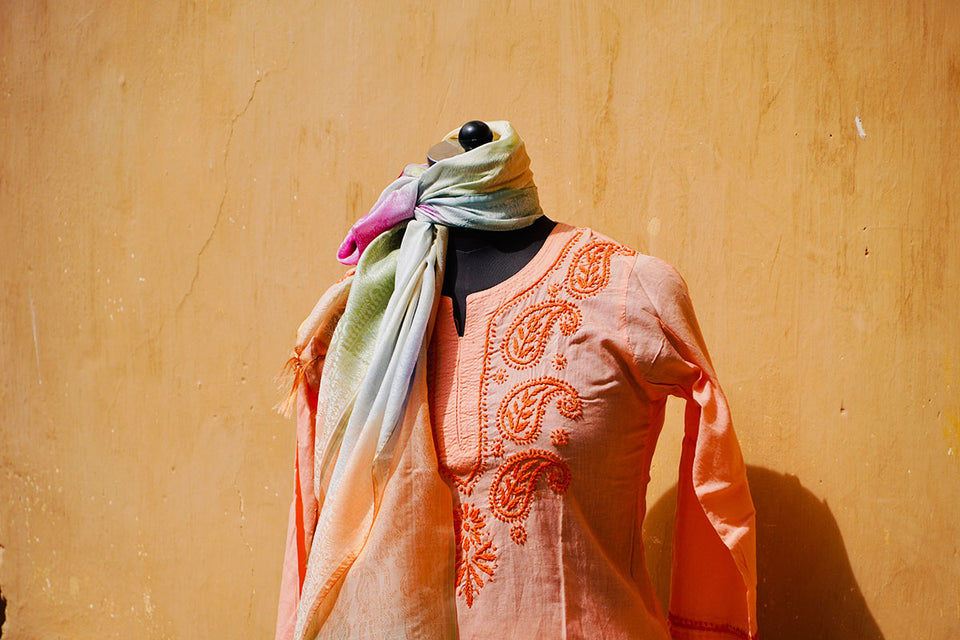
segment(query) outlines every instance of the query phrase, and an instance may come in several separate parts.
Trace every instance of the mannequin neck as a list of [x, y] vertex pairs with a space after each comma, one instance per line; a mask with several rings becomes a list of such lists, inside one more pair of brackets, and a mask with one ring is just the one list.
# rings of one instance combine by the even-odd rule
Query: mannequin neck
[[449, 227], [447, 253], [442, 294], [452, 298], [454, 319], [458, 333], [462, 337], [466, 318], [466, 299], [468, 295], [497, 285], [519, 272], [536, 255], [555, 226], [555, 222], [544, 216], [527, 227], [509, 231], [492, 231]]

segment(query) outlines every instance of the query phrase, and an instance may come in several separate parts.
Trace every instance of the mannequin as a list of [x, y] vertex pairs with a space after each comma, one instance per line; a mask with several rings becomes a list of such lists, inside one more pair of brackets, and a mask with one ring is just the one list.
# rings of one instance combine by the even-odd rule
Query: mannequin
[[[664, 261], [641, 254], [597, 232], [543, 218], [523, 142], [507, 120], [484, 125], [474, 121], [428, 152], [433, 171], [409, 166], [350, 231], [338, 254], [342, 262], [359, 266], [326, 291], [299, 330], [290, 367], [298, 413], [297, 481], [291, 510], [276, 637], [280, 640], [324, 640], [347, 637], [491, 637], [602, 637], [617, 640], [756, 639], [754, 516], [743, 459], [682, 278]], [[686, 400], [669, 611], [658, 604], [644, 564], [642, 530], [650, 465], [670, 394]], [[437, 259], [444, 259], [443, 283], [437, 283]], [[447, 225], [447, 238], [436, 237], [438, 224]], [[471, 323], [465, 327], [469, 295]]]
[[[487, 231], [453, 227], [449, 228], [447, 254], [441, 295], [452, 298], [453, 315], [458, 335], [463, 336], [466, 317], [466, 299], [470, 294], [490, 288], [518, 273], [537, 253], [557, 223], [543, 216], [530, 226], [512, 231]], [[439, 160], [454, 156], [492, 141], [492, 133], [484, 121], [469, 121], [462, 126], [458, 137], [459, 145], [451, 141], [443, 141], [433, 146], [428, 152], [428, 163], [432, 165]]]

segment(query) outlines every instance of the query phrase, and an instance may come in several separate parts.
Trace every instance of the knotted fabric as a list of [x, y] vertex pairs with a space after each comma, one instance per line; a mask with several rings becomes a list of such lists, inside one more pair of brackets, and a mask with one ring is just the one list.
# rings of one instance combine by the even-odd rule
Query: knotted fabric
[[[337, 637], [345, 630], [358, 629], [358, 616], [365, 616], [378, 637], [444, 638], [455, 635], [452, 499], [438, 472], [426, 401], [425, 354], [442, 282], [448, 226], [490, 230], [525, 228], [542, 215], [524, 144], [507, 121], [489, 122], [494, 141], [427, 167], [411, 164], [381, 195], [372, 210], [354, 225], [337, 254], [343, 263], [358, 265], [343, 314], [336, 326], [323, 367], [318, 399], [314, 486], [320, 512], [302, 583], [295, 632], [295, 638]], [[391, 569], [377, 576], [375, 567], [385, 565]]]

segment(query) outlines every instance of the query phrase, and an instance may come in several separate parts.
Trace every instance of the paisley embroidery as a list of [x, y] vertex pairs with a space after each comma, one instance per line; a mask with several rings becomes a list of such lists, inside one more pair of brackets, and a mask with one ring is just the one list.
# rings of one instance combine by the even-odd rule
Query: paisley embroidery
[[609, 283], [610, 273], [610, 263], [612, 254], [635, 255], [633, 250], [613, 242], [593, 241], [581, 248], [574, 256], [569, 266], [566, 279], [566, 285], [573, 297], [582, 298], [594, 295], [604, 288]]
[[564, 493], [569, 486], [571, 475], [569, 468], [559, 456], [549, 451], [533, 449], [528, 449], [509, 457], [498, 469], [491, 484], [489, 496], [492, 513], [501, 521], [514, 523], [511, 529], [511, 539], [518, 544], [522, 544], [526, 539], [526, 533], [523, 522], [529, 514], [540, 476], [544, 477], [549, 487], [557, 493]]
[[573, 334], [581, 325], [582, 318], [579, 309], [572, 303], [562, 300], [549, 300], [549, 301], [528, 307], [516, 318], [507, 331], [501, 344], [501, 350], [505, 361], [516, 368], [523, 368], [535, 365], [543, 355], [547, 341], [555, 324], [559, 326], [561, 333], [568, 336]]
[[490, 539], [485, 519], [479, 509], [469, 504], [461, 504], [460, 509], [455, 512], [456, 571], [455, 582], [458, 595], [463, 597], [470, 608], [477, 594], [492, 577], [497, 567], [497, 549]]
[[[487, 399], [496, 366], [493, 361], [493, 357], [497, 352], [496, 346], [498, 342], [497, 335], [500, 320], [508, 313], [534, 294], [538, 288], [545, 285], [549, 277], [561, 269], [570, 253], [584, 235], [584, 230], [579, 230], [568, 240], [550, 266], [536, 281], [513, 296], [497, 309], [488, 323], [485, 337], [481, 375], [481, 381], [478, 396], [478, 419], [477, 432], [479, 440], [472, 466], [468, 474], [459, 475], [441, 467], [441, 473], [455, 484], [460, 493], [469, 496], [483, 471], [487, 427], [490, 423], [489, 409]], [[504, 370], [503, 381], [507, 377]]]
[[[470, 496], [478, 485], [488, 491], [489, 507], [493, 517], [509, 526], [509, 536], [515, 545], [525, 545], [529, 537], [525, 526], [535, 499], [549, 496], [541, 492], [543, 484], [558, 495], [567, 492], [573, 475], [567, 463], [557, 452], [572, 441], [568, 429], [548, 422], [549, 443], [542, 441], [547, 410], [556, 410], [563, 418], [574, 420], [583, 417], [584, 401], [572, 385], [556, 376], [531, 376], [553, 370], [563, 373], [570, 362], [557, 343], [547, 350], [555, 335], [573, 336], [584, 322], [578, 300], [595, 295], [609, 285], [614, 255], [635, 255], [631, 249], [578, 232], [566, 242], [545, 272], [499, 305], [488, 320], [484, 338], [477, 403], [476, 430], [468, 430], [469, 437], [458, 436], [463, 447], [462, 463], [454, 470], [441, 461], [440, 470], [462, 496]], [[503, 545], [501, 525], [489, 526], [487, 509], [464, 503], [455, 511], [456, 557], [456, 594], [469, 608], [496, 573], [500, 551], [493, 540]], [[489, 486], [476, 484], [486, 472], [493, 472]], [[524, 380], [518, 372], [542, 365], [527, 374], [533, 378]], [[448, 359], [446, 367], [459, 366], [459, 353], [456, 365]], [[458, 393], [455, 399], [458, 407], [463, 402]], [[468, 361], [474, 366], [473, 352]]]
[[543, 420], [548, 404], [553, 398], [558, 396], [557, 407], [560, 413], [570, 419], [578, 419], [582, 414], [582, 401], [574, 388], [566, 382], [553, 377], [545, 376], [519, 384], [504, 397], [500, 404], [496, 419], [497, 427], [504, 437], [518, 444], [530, 444], [541, 434]]

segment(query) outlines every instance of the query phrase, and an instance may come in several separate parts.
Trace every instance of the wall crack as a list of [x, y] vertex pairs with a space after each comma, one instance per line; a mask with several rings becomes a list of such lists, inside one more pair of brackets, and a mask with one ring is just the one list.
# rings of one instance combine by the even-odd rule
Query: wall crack
[[231, 120], [227, 138], [224, 146], [223, 159], [223, 189], [213, 224], [207, 237], [201, 246], [196, 256], [195, 270], [187, 290], [176, 307], [176, 313], [180, 312], [188, 299], [192, 294], [199, 277], [202, 257], [210, 245], [221, 222], [223, 212], [229, 190], [228, 162], [233, 138], [235, 133], [237, 123], [246, 113], [255, 99], [258, 88], [263, 80], [272, 73], [272, 69], [260, 75], [253, 83], [249, 96], [242, 109], [235, 114]]

